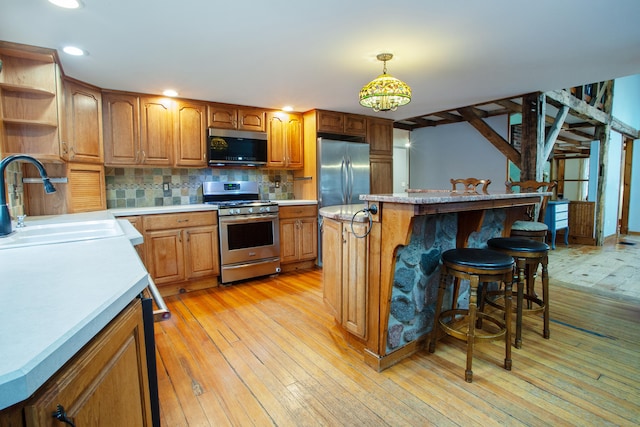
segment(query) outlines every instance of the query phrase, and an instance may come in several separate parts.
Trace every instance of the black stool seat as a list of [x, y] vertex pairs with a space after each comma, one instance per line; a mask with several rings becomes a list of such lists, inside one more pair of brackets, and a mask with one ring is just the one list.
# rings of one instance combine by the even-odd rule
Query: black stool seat
[[490, 248], [530, 253], [543, 253], [549, 251], [549, 246], [545, 243], [525, 238], [505, 237], [497, 238], [490, 239], [487, 243]]
[[442, 254], [442, 261], [467, 267], [485, 270], [500, 270], [511, 267], [514, 261], [512, 257], [501, 252], [487, 249], [466, 248], [452, 249], [447, 251]]

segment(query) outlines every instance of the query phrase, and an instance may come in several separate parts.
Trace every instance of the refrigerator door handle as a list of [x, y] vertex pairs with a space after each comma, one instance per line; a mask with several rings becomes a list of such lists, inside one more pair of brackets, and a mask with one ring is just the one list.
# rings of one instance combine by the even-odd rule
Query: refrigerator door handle
[[348, 186], [348, 177], [347, 173], [348, 165], [346, 161], [345, 157], [343, 157], [341, 165], [341, 173], [342, 177], [341, 182], [341, 190], [342, 204], [346, 204], [346, 194]]
[[349, 156], [349, 199], [349, 203], [353, 203], [352, 197], [353, 199], [353, 188], [355, 184], [355, 179], [353, 175], [353, 163], [351, 160], [351, 156]]

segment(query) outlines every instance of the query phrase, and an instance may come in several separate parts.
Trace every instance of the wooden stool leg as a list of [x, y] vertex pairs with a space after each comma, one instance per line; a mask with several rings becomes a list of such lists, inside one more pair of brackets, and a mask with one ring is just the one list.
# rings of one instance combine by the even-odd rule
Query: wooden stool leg
[[438, 335], [440, 322], [439, 320], [446, 288], [447, 274], [447, 269], [444, 265], [441, 267], [440, 278], [440, 282], [437, 301], [435, 311], [433, 322], [432, 330], [430, 334], [429, 343], [429, 353], [435, 353], [436, 342], [438, 339]]
[[512, 309], [512, 283], [510, 280], [505, 282], [505, 291], [504, 295], [505, 303], [505, 330], [506, 328], [505, 337], [505, 363], [504, 365], [505, 369], [510, 370], [512, 369], [511, 349], [511, 332], [512, 317], [511, 313]]
[[544, 325], [543, 332], [543, 337], [546, 339], [550, 338], [549, 317], [549, 293], [548, 260], [548, 256], [545, 256], [541, 263], [542, 263], [542, 300], [544, 305], [543, 318]]
[[[518, 258], [516, 262], [517, 266], [518, 273], [517, 286], [516, 330], [515, 348], [521, 348], [522, 344], [522, 322], [524, 294], [524, 285], [526, 264], [526, 260], [522, 258]], [[505, 309], [506, 314], [510, 312]]]
[[472, 364], [475, 340], [475, 328], [477, 308], [477, 292], [479, 281], [479, 277], [476, 275], [472, 275], [470, 279], [469, 297], [468, 318], [467, 345], [467, 359], [465, 375], [465, 382], [472, 382], [473, 375], [472, 368]]

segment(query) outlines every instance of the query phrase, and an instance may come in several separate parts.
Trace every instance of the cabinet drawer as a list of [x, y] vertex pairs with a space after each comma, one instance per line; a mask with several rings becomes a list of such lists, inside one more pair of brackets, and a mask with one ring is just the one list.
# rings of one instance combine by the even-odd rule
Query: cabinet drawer
[[305, 217], [313, 217], [317, 216], [317, 205], [300, 205], [298, 206], [280, 206], [279, 211], [279, 218], [284, 219], [294, 218], [295, 219]]
[[557, 230], [569, 227], [568, 226], [568, 219], [564, 219], [566, 220], [556, 221], [556, 230]]
[[563, 203], [565, 204], [561, 204], [555, 205], [555, 209], [557, 213], [562, 212], [568, 212], [568, 203]]
[[146, 231], [151, 230], [157, 230], [212, 225], [217, 225], [217, 212], [213, 211], [208, 211], [204, 212], [178, 213], [171, 214], [145, 215], [144, 217], [144, 228]]
[[557, 212], [556, 215], [556, 222], [562, 220], [567, 220], [568, 218], [568, 212], [566, 211], [562, 212]]

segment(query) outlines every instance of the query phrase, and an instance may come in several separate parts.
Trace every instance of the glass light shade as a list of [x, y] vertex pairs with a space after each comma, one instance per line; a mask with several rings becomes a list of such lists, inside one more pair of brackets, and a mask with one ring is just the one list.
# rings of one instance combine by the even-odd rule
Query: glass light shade
[[361, 105], [372, 109], [376, 112], [383, 111], [394, 111], [400, 106], [408, 104], [411, 100], [411, 89], [407, 84], [394, 77], [390, 76], [389, 74], [383, 73], [362, 88], [359, 95]]

